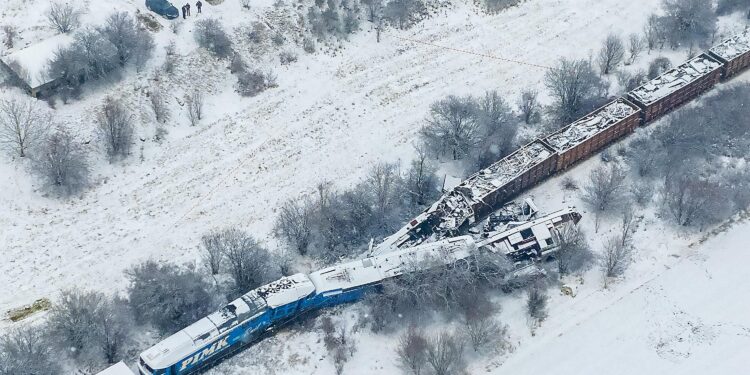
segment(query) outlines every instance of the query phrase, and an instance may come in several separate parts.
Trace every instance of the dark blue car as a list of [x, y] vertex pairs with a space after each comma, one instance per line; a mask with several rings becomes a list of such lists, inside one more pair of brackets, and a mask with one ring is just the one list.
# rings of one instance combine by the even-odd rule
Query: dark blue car
[[174, 19], [179, 17], [178, 9], [174, 6], [167, 0], [146, 0], [146, 5], [148, 9], [168, 19]]

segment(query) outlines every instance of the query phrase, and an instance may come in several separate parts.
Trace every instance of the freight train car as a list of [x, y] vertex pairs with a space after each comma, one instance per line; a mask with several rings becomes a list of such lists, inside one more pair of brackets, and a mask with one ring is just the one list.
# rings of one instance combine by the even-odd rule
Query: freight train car
[[612, 142], [633, 131], [640, 123], [640, 116], [641, 110], [636, 106], [625, 99], [620, 98], [600, 108], [583, 118], [565, 127], [545, 138], [546, 142], [557, 151], [557, 171], [562, 171], [582, 159], [586, 158]]
[[457, 233], [463, 228], [476, 222], [487, 216], [521, 191], [533, 185], [554, 173], [557, 161], [556, 151], [540, 140], [535, 140], [499, 161], [469, 177], [447, 194], [427, 212], [440, 217], [436, 230], [447, 233]]
[[664, 73], [632, 91], [628, 95], [628, 99], [642, 109], [643, 122], [648, 123], [698, 96], [718, 83], [721, 78], [722, 63], [707, 54], [703, 53], [679, 66]]
[[709, 54], [724, 64], [723, 69], [723, 78], [728, 79], [742, 71], [750, 66], [750, 29], [746, 29], [743, 33], [738, 34], [728, 39], [723, 41], [709, 50]]

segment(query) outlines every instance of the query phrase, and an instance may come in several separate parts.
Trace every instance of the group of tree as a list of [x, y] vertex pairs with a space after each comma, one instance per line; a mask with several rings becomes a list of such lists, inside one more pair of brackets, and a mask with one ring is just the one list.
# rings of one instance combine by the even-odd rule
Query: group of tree
[[[78, 289], [64, 290], [53, 304], [47, 320], [41, 325], [31, 325], [8, 331], [0, 340], [0, 374], [13, 374], [56, 375], [66, 373], [95, 373], [112, 364], [127, 358], [128, 352], [135, 348], [134, 332], [154, 327], [161, 335], [168, 335], [190, 324], [212, 312], [225, 300], [217, 295], [203, 274], [189, 267], [146, 261], [127, 270], [126, 274], [130, 283], [124, 296], [109, 296], [102, 293]], [[65, 371], [72, 368], [77, 370]]]
[[663, 14], [650, 16], [644, 28], [644, 38], [649, 51], [656, 49], [661, 49], [666, 45], [674, 49], [680, 46], [692, 47], [699, 46], [704, 47], [712, 43], [717, 31], [717, 16], [713, 9], [713, 0], [662, 0], [662, 6]]
[[76, 140], [64, 126], [54, 124], [50, 111], [43, 102], [25, 96], [10, 94], [0, 99], [0, 147], [9, 155], [17, 157], [30, 159], [32, 171], [43, 181], [45, 187], [51, 191], [64, 196], [78, 192], [87, 184], [89, 168], [88, 170], [87, 156], [82, 144]]
[[407, 219], [431, 202], [439, 193], [438, 180], [425, 154], [420, 152], [404, 173], [399, 164], [379, 163], [371, 168], [366, 179], [350, 189], [337, 191], [328, 183], [319, 184], [315, 196], [301, 199], [295, 198], [289, 200], [282, 205], [275, 225], [275, 233], [283, 242], [303, 255], [309, 253], [325, 263], [331, 263], [338, 260], [343, 256], [350, 255], [361, 249], [372, 238], [378, 239], [393, 232]]
[[[305, 24], [310, 33], [319, 39], [324, 39], [330, 35], [338, 37], [344, 37], [359, 30], [359, 15], [361, 11], [357, 0], [316, 0], [314, 5], [310, 6], [307, 13]], [[370, 0], [374, 2], [379, 0]]]
[[153, 38], [148, 31], [140, 27], [135, 19], [128, 12], [115, 12], [109, 16], [102, 27], [85, 27], [74, 34], [74, 40], [71, 45], [58, 49], [49, 63], [47, 73], [49, 77], [60, 80], [62, 86], [58, 91], [64, 100], [79, 95], [83, 84], [94, 80], [111, 76], [119, 72], [128, 65], [132, 65], [137, 69], [141, 69], [151, 56], [154, 46]]
[[650, 184], [659, 190], [663, 211], [679, 225], [701, 227], [725, 219], [739, 209], [745, 209], [750, 203], [750, 194], [746, 194], [750, 181], [750, 172], [743, 167], [750, 148], [750, 127], [745, 119], [750, 115], [748, 100], [750, 93], [750, 85], [739, 84], [717, 91], [716, 95], [704, 98], [700, 106], [681, 109], [670, 116], [663, 125], [634, 139], [628, 150], [626, 160], [632, 171], [642, 179], [642, 184]]
[[215, 230], [203, 236], [201, 240], [204, 261], [212, 276], [227, 273], [231, 279], [231, 284], [223, 289], [229, 299], [245, 293], [257, 287], [277, 279], [284, 273], [283, 259], [272, 259], [268, 250], [257, 240], [246, 232], [238, 228], [230, 228], [222, 230]]
[[[437, 159], [446, 158], [465, 161], [468, 172], [474, 172], [511, 153], [516, 144], [515, 140], [519, 125], [511, 107], [496, 91], [490, 91], [478, 98], [471, 96], [461, 97], [449, 96], [432, 104], [428, 118], [420, 133], [426, 151]], [[535, 92], [525, 92], [522, 98], [521, 104], [524, 118], [529, 121], [533, 121], [535, 116], [536, 96]]]

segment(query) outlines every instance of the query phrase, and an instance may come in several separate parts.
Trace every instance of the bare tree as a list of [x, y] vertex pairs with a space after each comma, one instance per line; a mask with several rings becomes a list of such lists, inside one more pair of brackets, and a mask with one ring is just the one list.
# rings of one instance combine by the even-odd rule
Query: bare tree
[[110, 161], [119, 158], [123, 158], [128, 155], [131, 146], [133, 133], [132, 121], [132, 117], [122, 103], [118, 100], [110, 96], [106, 97], [97, 117], [98, 127], [100, 137], [104, 141]]
[[301, 255], [305, 255], [311, 243], [314, 215], [311, 202], [307, 200], [290, 199], [283, 204], [277, 217], [274, 228], [275, 233], [288, 244], [293, 247]]
[[644, 27], [644, 38], [649, 51], [649, 53], [656, 48], [663, 48], [665, 37], [662, 23], [657, 15], [651, 14], [648, 19], [646, 24]]
[[3, 25], [2, 30], [4, 35], [3, 39], [3, 43], [6, 48], [10, 49], [14, 47], [15, 41], [18, 35], [18, 31], [16, 27], [12, 25]]
[[165, 123], [169, 120], [170, 116], [170, 109], [165, 96], [162, 90], [158, 87], [154, 87], [149, 94], [148, 99], [149, 99], [149, 103], [154, 114], [156, 121], [160, 123]]
[[538, 91], [531, 89], [527, 89], [522, 92], [521, 97], [518, 104], [523, 120], [526, 124], [530, 124], [535, 123], [539, 121], [541, 116], [540, 109], [540, 104], [538, 100]]
[[68, 131], [63, 128], [59, 128], [54, 132], [47, 136], [36, 152], [33, 158], [33, 169], [45, 182], [47, 186], [58, 193], [65, 195], [74, 194], [87, 185], [89, 172], [86, 153], [81, 144], [75, 141]]
[[636, 230], [635, 226], [636, 226], [635, 218], [636, 214], [634, 209], [631, 204], [627, 204], [623, 209], [621, 217], [620, 226], [620, 237], [622, 241], [622, 246], [625, 246], [631, 244], [632, 236]]
[[634, 33], [630, 35], [628, 41], [628, 49], [630, 56], [630, 63], [634, 63], [637, 58], [641, 53], [645, 47], [644, 39], [639, 35]]
[[604, 245], [604, 249], [600, 261], [605, 281], [605, 288], [607, 284], [607, 279], [621, 276], [627, 268], [630, 262], [632, 247], [629, 243], [625, 245], [625, 241], [621, 236], [616, 236], [608, 239]]
[[3, 337], [0, 337], [0, 373], [6, 374], [58, 375], [63, 373], [62, 369], [55, 357], [55, 351], [50, 343], [48, 339], [48, 331], [35, 326], [27, 326], [8, 330]]
[[464, 344], [461, 339], [448, 332], [441, 332], [428, 340], [427, 351], [427, 361], [430, 365], [435, 375], [447, 375], [456, 373], [462, 370], [464, 366]]
[[557, 246], [554, 257], [557, 264], [558, 272], [561, 276], [584, 270], [592, 263], [593, 256], [584, 233], [578, 225], [568, 224], [554, 231], [555, 238]]
[[554, 100], [551, 110], [557, 124], [567, 124], [577, 119], [590, 110], [597, 106], [606, 90], [606, 86], [587, 60], [573, 60], [561, 59], [556, 66], [545, 73], [545, 84]]
[[666, 36], [672, 47], [676, 47], [682, 45], [690, 46], [694, 44], [705, 45], [711, 43], [711, 37], [716, 33], [717, 17], [713, 9], [713, 0], [663, 0], [662, 4], [665, 14], [660, 20], [664, 26], [666, 32]]
[[384, 6], [384, 0], [363, 0], [362, 3], [366, 6], [368, 21], [374, 23], [382, 17]]
[[161, 265], [153, 261], [146, 261], [125, 271], [130, 283], [127, 290], [129, 306], [133, 313], [140, 321], [151, 324], [164, 334], [170, 334], [181, 329], [214, 311], [218, 305], [225, 301], [215, 294], [211, 285], [203, 279], [201, 275], [193, 270], [179, 267], [173, 264], [165, 264]]
[[71, 352], [78, 358], [94, 356], [93, 351], [97, 349], [93, 344], [96, 340], [96, 331], [92, 329], [96, 324], [101, 309], [107, 298], [102, 293], [88, 292], [74, 289], [62, 292], [59, 301], [55, 304], [50, 312], [49, 322], [50, 330], [60, 347]]
[[216, 275], [220, 273], [221, 269], [221, 264], [224, 257], [225, 244], [222, 232], [213, 231], [201, 237], [201, 241], [204, 251], [202, 256], [212, 275]]
[[135, 323], [131, 314], [127, 307], [127, 301], [117, 297], [113, 299], [108, 299], [102, 303], [101, 307], [95, 317], [95, 324], [93, 328], [95, 339], [95, 345], [99, 347], [105, 361], [109, 364], [113, 364], [121, 360], [125, 357], [128, 346], [131, 342]]
[[406, 193], [409, 201], [412, 208], [422, 207], [430, 203], [438, 195], [439, 191], [437, 177], [435, 174], [435, 167], [429, 162], [426, 148], [422, 145], [415, 146], [416, 152], [416, 156], [406, 173], [405, 182]]
[[272, 262], [268, 250], [260, 245], [254, 238], [247, 233], [237, 228], [230, 228], [214, 234], [216, 238], [215, 245], [220, 247], [229, 267], [229, 273], [232, 277], [234, 281], [235, 293], [242, 294], [263, 284], [271, 281], [278, 276], [278, 272], [271, 267]]
[[401, 367], [414, 375], [420, 375], [427, 361], [427, 353], [428, 341], [421, 331], [411, 324], [406, 332], [399, 338], [399, 343], [396, 351]]
[[618, 165], [615, 164], [607, 166], [600, 166], [591, 171], [588, 183], [584, 188], [581, 198], [595, 214], [595, 228], [598, 233], [601, 216], [609, 211], [618, 207], [624, 202], [625, 194], [625, 186], [626, 172]]
[[374, 224], [382, 230], [387, 231], [393, 224], [397, 212], [399, 195], [397, 191], [401, 186], [401, 180], [398, 171], [398, 165], [391, 163], [378, 163], [372, 168], [366, 181], [373, 195], [373, 218]]
[[492, 345], [499, 343], [506, 344], [507, 340], [507, 326], [501, 324], [489, 317], [482, 318], [465, 322], [466, 334], [475, 352], [479, 352]]
[[195, 90], [185, 97], [186, 108], [191, 126], [195, 126], [201, 120], [203, 112], [203, 104], [204, 106], [203, 94], [199, 90]]
[[606, 75], [612, 71], [624, 60], [625, 54], [625, 49], [624, 44], [619, 36], [615, 34], [609, 34], [605, 40], [598, 56], [598, 62], [602, 73]]
[[51, 26], [61, 33], [67, 33], [78, 27], [80, 24], [80, 16], [81, 12], [72, 5], [73, 4], [58, 2], [51, 3], [50, 7], [45, 14]]
[[654, 186], [648, 181], [643, 182], [638, 182], [633, 184], [630, 189], [630, 192], [635, 202], [640, 205], [643, 206], [651, 202], [654, 192]]
[[173, 73], [177, 65], [177, 58], [178, 58], [176, 50], [176, 43], [172, 40], [165, 48], [166, 55], [165, 60], [162, 66], [162, 70], [169, 74]]
[[547, 315], [547, 302], [549, 297], [546, 294], [541, 288], [537, 287], [532, 287], [527, 294], [527, 302], [526, 307], [528, 315], [538, 323], [546, 319]]
[[38, 104], [36, 100], [28, 98], [5, 98], [0, 100], [0, 144], [6, 151], [14, 153], [21, 157], [26, 157], [30, 148], [43, 140], [49, 128], [51, 120], [48, 112]]
[[663, 205], [665, 209], [678, 225], [685, 226], [693, 224], [705, 218], [703, 217], [711, 208], [713, 203], [722, 198], [716, 193], [720, 190], [716, 184], [692, 173], [681, 172], [667, 176], [662, 193]]
[[430, 149], [440, 156], [448, 152], [454, 160], [465, 157], [480, 141], [479, 125], [474, 116], [476, 108], [472, 98], [462, 98], [451, 96], [432, 104], [427, 124], [422, 128], [421, 133]]
[[[741, 11], [746, 12], [750, 10], [750, 4], [745, 0], [719, 0], [717, 6], [716, 13], [719, 15], [724, 15], [732, 13], [737, 11]], [[747, 15], [750, 17], [750, 14]]]
[[134, 59], [137, 70], [141, 68], [151, 55], [154, 47], [153, 37], [145, 30], [138, 29], [135, 19], [127, 12], [116, 12], [107, 17], [104, 27], [100, 29], [100, 34], [110, 42], [116, 48], [120, 65], [123, 66], [130, 61]]

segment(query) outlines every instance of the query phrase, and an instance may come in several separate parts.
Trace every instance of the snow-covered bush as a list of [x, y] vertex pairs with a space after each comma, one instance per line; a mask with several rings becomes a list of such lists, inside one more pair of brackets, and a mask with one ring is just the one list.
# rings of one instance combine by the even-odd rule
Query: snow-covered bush
[[210, 52], [215, 56], [222, 59], [231, 56], [234, 51], [232, 45], [231, 41], [227, 35], [221, 23], [217, 19], [211, 18], [198, 20], [195, 25], [194, 34], [196, 41], [200, 47], [204, 48]]
[[79, 144], [65, 128], [59, 128], [47, 136], [34, 154], [33, 159], [33, 171], [44, 180], [46, 186], [54, 192], [63, 195], [75, 194], [84, 188], [88, 182], [89, 171], [86, 152], [80, 143]]
[[153, 261], [146, 261], [125, 271], [130, 283], [127, 290], [129, 305], [134, 315], [138, 317], [139, 321], [152, 325], [164, 334], [170, 334], [181, 329], [214, 311], [219, 304], [224, 302], [223, 298], [217, 296], [213, 286], [203, 279], [201, 274], [190, 268], [185, 268], [172, 264], [159, 264]]
[[686, 46], [699, 45], [704, 46], [710, 44], [716, 32], [717, 22], [717, 17], [713, 9], [713, 0], [662, 0], [662, 5], [665, 15], [658, 18], [662, 26], [667, 40], [672, 47], [676, 47], [682, 45]]
[[4, 336], [0, 337], [0, 373], [5, 374], [24, 374], [47, 375], [55, 375], [64, 374], [56, 359], [55, 352], [49, 340], [48, 331], [34, 326], [27, 326], [8, 330]]
[[129, 153], [132, 142], [133, 133], [132, 116], [120, 101], [108, 96], [105, 100], [97, 116], [97, 122], [99, 135], [106, 149], [108, 155], [111, 161], [117, 159], [126, 157]]
[[529, 317], [539, 322], [543, 321], [547, 316], [547, 302], [549, 298], [544, 290], [539, 287], [533, 287], [528, 290], [527, 294], [527, 298], [526, 309]]
[[240, 72], [237, 76], [238, 80], [237, 87], [238, 92], [243, 96], [255, 96], [269, 88], [276, 87], [276, 77], [271, 72], [267, 73], [257, 70], [248, 71]]
[[34, 146], [40, 144], [44, 139], [49, 129], [51, 118], [49, 113], [39, 101], [26, 97], [7, 96], [0, 98], [0, 148], [9, 153], [14, 154], [20, 157], [25, 157]]

